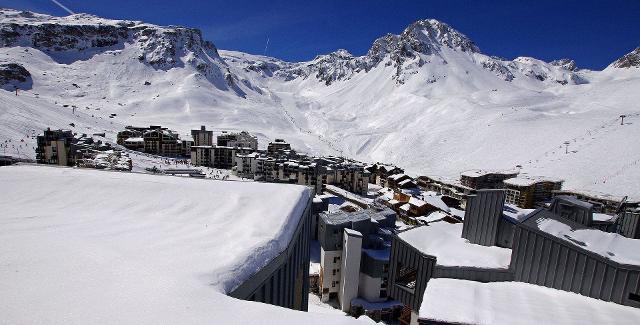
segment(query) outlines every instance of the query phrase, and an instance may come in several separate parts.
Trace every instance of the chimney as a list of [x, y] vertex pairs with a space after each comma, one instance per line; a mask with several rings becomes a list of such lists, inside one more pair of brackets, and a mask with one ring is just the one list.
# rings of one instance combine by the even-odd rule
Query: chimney
[[205, 131], [205, 129], [206, 129], [204, 125], [201, 126], [201, 131]]

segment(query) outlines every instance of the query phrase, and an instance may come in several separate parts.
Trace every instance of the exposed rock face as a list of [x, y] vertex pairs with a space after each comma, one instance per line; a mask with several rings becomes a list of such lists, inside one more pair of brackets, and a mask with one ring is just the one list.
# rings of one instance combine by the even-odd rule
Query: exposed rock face
[[611, 64], [610, 67], [619, 68], [630, 68], [634, 67], [636, 68], [640, 68], [640, 47], [636, 48], [636, 49], [620, 58]]
[[0, 63], [0, 87], [8, 90], [12, 90], [17, 87], [23, 89], [31, 89], [31, 75], [28, 70], [23, 67], [22, 65], [14, 63]]
[[[273, 75], [289, 80], [300, 78], [315, 78], [328, 86], [337, 81], [350, 79], [354, 74], [367, 72], [381, 64], [395, 68], [392, 77], [399, 84], [404, 83], [405, 79], [417, 74], [419, 69], [425, 65], [434, 64], [446, 65], [450, 63], [456, 65], [454, 61], [450, 62], [446, 53], [459, 53], [456, 59], [465, 58], [485, 70], [489, 71], [502, 80], [510, 82], [517, 78], [530, 78], [538, 82], [556, 82], [562, 84], [574, 84], [587, 82], [574, 73], [577, 69], [574, 61], [565, 59], [548, 63], [531, 58], [519, 58], [512, 61], [482, 54], [479, 49], [471, 39], [444, 23], [433, 19], [426, 19], [410, 24], [400, 35], [388, 34], [375, 40], [366, 55], [357, 57], [344, 50], [318, 56], [312, 61], [299, 63], [273, 62], [245, 62], [245, 70], [259, 71], [264, 75]], [[435, 82], [437, 78], [428, 78], [427, 83]]]
[[550, 64], [556, 66], [561, 67], [569, 71], [577, 71], [578, 69], [574, 60], [563, 58], [564, 59], [555, 60], [550, 62]]
[[6, 47], [22, 46], [35, 48], [54, 55], [58, 53], [78, 53], [78, 58], [95, 53], [111, 50], [119, 50], [127, 46], [133, 46], [137, 49], [139, 61], [155, 68], [164, 70], [189, 65], [193, 67], [220, 89], [235, 88], [224, 79], [229, 67], [220, 57], [215, 46], [210, 42], [203, 40], [200, 30], [175, 26], [163, 27], [135, 21], [105, 19], [86, 14], [78, 14], [65, 17], [56, 17], [28, 12], [20, 12], [9, 9], [0, 9], [0, 45]]

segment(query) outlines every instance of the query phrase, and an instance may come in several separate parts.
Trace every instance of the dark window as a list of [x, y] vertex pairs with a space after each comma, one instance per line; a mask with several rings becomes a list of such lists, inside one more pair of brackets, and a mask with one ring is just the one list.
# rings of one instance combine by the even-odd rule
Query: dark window
[[399, 262], [398, 263], [396, 276], [395, 283], [407, 289], [413, 293], [415, 289], [417, 276], [417, 270], [410, 266], [406, 266]]
[[640, 294], [633, 293], [629, 293], [628, 298], [628, 299], [633, 301], [640, 302]]

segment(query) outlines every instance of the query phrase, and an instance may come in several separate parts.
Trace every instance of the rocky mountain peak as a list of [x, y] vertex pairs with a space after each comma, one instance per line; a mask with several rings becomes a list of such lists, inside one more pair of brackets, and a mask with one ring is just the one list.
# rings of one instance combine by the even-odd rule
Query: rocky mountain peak
[[640, 68], [640, 47], [637, 47], [636, 49], [625, 55], [614, 62], [610, 65], [610, 67], [619, 68], [631, 68], [633, 67]]
[[577, 71], [578, 69], [576, 64], [575, 61], [567, 58], [563, 58], [563, 59], [554, 60], [550, 62], [551, 65], [560, 67], [570, 71]]

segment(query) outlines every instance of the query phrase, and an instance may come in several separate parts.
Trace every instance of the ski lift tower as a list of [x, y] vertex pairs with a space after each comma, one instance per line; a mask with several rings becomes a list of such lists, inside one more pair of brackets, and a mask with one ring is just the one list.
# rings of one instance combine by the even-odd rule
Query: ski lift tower
[[620, 115], [621, 121], [621, 125], [624, 125], [624, 118], [627, 116], [623, 114], [624, 115]]
[[569, 141], [565, 141], [564, 143], [565, 147], [565, 154], [568, 154], [568, 147], [570, 143]]

